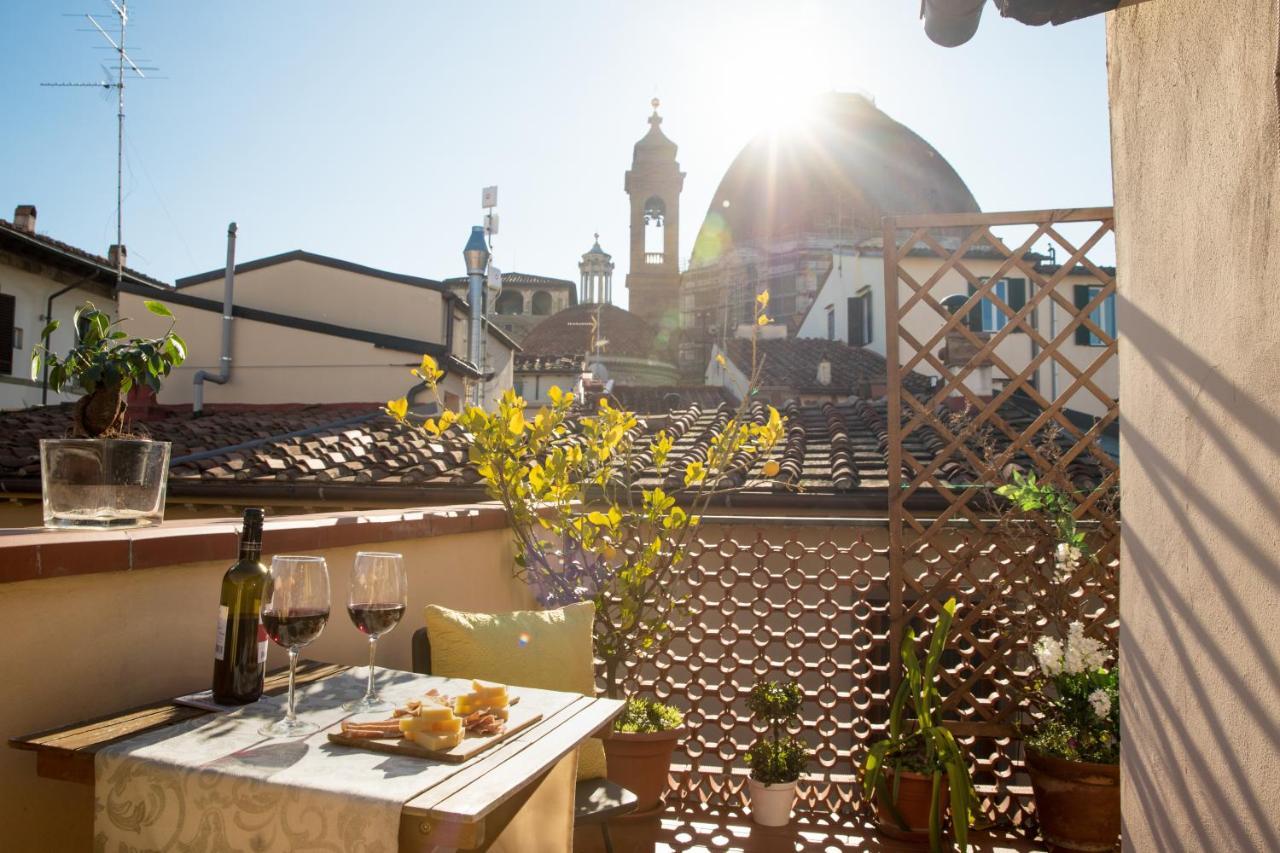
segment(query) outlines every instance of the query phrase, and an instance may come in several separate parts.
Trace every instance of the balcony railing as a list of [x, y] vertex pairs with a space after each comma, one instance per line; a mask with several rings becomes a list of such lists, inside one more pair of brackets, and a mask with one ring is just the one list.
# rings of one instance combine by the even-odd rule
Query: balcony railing
[[644, 261], [646, 265], [660, 266], [664, 264], [664, 253], [645, 252]]
[[[688, 620], [676, 625], [670, 648], [631, 669], [627, 686], [643, 694], [656, 695], [685, 710], [687, 734], [674, 760], [670, 796], [676, 806], [693, 812], [745, 806], [748, 771], [742, 756], [756, 737], [746, 705], [747, 694], [756, 679], [795, 680], [806, 695], [798, 732], [815, 752], [801, 787], [797, 812], [819, 826], [868, 816], [858, 787], [859, 771], [869, 745], [884, 735], [891, 692], [891, 640], [894, 606], [957, 595], [959, 607], [943, 674], [946, 713], [973, 758], [974, 780], [987, 816], [1017, 827], [1030, 817], [1030, 790], [1010, 721], [1019, 713], [1017, 691], [1032, 675], [1029, 642], [1012, 626], [1042, 624], [1031, 591], [1045, 570], [1046, 556], [970, 540], [962, 529], [944, 544], [951, 554], [972, 554], [963, 577], [933, 575], [938, 555], [922, 554], [909, 561], [903, 577], [891, 573], [888, 519], [743, 518], [707, 517], [691, 550], [682, 594], [687, 595]], [[1115, 611], [1114, 565], [1101, 568], [1108, 578], [1083, 578], [1077, 598], [1105, 623]], [[917, 619], [909, 621], [918, 633], [929, 633], [929, 624]], [[1027, 555], [1021, 560], [1009, 558], [1010, 550]]]

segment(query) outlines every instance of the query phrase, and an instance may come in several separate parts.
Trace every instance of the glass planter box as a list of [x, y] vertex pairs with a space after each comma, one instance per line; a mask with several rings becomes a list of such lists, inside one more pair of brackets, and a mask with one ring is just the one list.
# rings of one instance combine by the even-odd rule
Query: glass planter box
[[153, 526], [161, 523], [163, 518], [171, 444], [167, 442], [132, 439], [48, 439], [40, 441], [44, 525], [51, 528], [104, 529]]

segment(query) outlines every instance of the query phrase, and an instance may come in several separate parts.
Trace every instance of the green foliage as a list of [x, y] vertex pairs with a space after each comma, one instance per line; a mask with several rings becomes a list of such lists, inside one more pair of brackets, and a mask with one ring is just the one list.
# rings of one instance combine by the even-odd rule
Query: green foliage
[[[1045, 691], [1040, 707], [1045, 716], [1025, 738], [1026, 745], [1041, 753], [1067, 760], [1107, 764], [1119, 763], [1120, 740], [1119, 675], [1117, 669], [1095, 668], [1079, 673], [1061, 673], [1052, 679], [1052, 691]], [[1094, 702], [1099, 702], [1099, 690], [1105, 697], [1106, 714], [1099, 714]]]
[[803, 692], [799, 684], [762, 681], [754, 685], [749, 695], [747, 704], [753, 716], [767, 727], [766, 736], [759, 738], [744, 756], [752, 771], [752, 778], [764, 784], [774, 784], [797, 781], [812, 756], [804, 740], [783, 733], [786, 727], [798, 723], [803, 700]]
[[48, 350], [45, 343], [60, 324], [57, 320], [50, 322], [41, 333], [41, 342], [34, 347], [31, 358], [31, 377], [38, 381], [43, 365], [48, 364], [50, 386], [55, 392], [77, 384], [88, 395], [100, 388], [119, 388], [120, 394], [127, 394], [134, 385], [145, 385], [159, 391], [162, 379], [186, 359], [186, 344], [173, 330], [173, 315], [164, 304], [149, 300], [145, 304], [149, 312], [171, 319], [170, 328], [159, 338], [149, 339], [130, 337], [118, 327], [122, 320], [112, 321], [109, 315], [87, 302], [76, 311], [74, 322], [79, 333], [76, 343], [62, 359]]
[[785, 736], [779, 739], [760, 739], [745, 753], [745, 758], [752, 771], [752, 778], [763, 784], [769, 785], [797, 781], [803, 772], [811, 757], [811, 753], [804, 740], [791, 736]]
[[[622, 698], [622, 667], [662, 649], [670, 637], [673, 621], [685, 612], [679, 583], [687, 547], [702, 513], [712, 500], [740, 490], [729, 475], [746, 473], [760, 463], [764, 477], [776, 475], [778, 465], [768, 458], [785, 433], [785, 423], [774, 407], [750, 407], [750, 392], [736, 413], [711, 435], [706, 456], [677, 464], [672, 460], [673, 440], [666, 432], [645, 436], [635, 415], [601, 400], [593, 413], [579, 414], [574, 395], [554, 387], [549, 390], [550, 405], [526, 418], [527, 402], [509, 389], [492, 413], [473, 405], [460, 414], [448, 411], [420, 425], [432, 437], [456, 428], [467, 435], [469, 455], [491, 498], [503, 504], [515, 536], [517, 568], [546, 608], [590, 599], [595, 605], [594, 641], [596, 657], [603, 662], [605, 693], [611, 698]], [[643, 488], [632, 482], [637, 460], [643, 457], [659, 481], [676, 486]], [[413, 373], [433, 390], [443, 374], [428, 355]], [[401, 423], [409, 423], [407, 400], [389, 401], [385, 411]], [[757, 297], [755, 313], [766, 324], [767, 293]]]
[[683, 722], [683, 716], [679, 710], [671, 706], [652, 700], [632, 697], [626, 701], [623, 711], [614, 721], [614, 731], [626, 733], [655, 733], [677, 729]]
[[1011, 481], [996, 488], [996, 494], [1007, 499], [1025, 513], [1036, 512], [1042, 513], [1054, 526], [1059, 542], [1084, 550], [1086, 545], [1084, 532], [1077, 527], [1074, 515], [1076, 503], [1062, 491], [1049, 483], [1038, 481], [1034, 470], [1024, 475], [1014, 468], [1011, 474]]
[[770, 681], [762, 681], [754, 685], [748, 697], [747, 707], [756, 718], [771, 725], [775, 724], [788, 725], [798, 720], [799, 714], [803, 701], [803, 692], [799, 684], [792, 682], [784, 684]]
[[946, 850], [942, 838], [943, 793], [942, 778], [946, 774], [949, 789], [952, 833], [962, 852], [967, 850], [968, 831], [973, 821], [973, 807], [978, 801], [969, 773], [967, 756], [941, 717], [942, 698], [938, 688], [938, 671], [957, 604], [953, 598], [947, 601], [938, 617], [924, 662], [917, 657], [915, 632], [907, 628], [902, 645], [904, 676], [890, 707], [889, 736], [872, 745], [864, 762], [863, 795], [875, 798], [904, 830], [908, 828], [897, 808], [898, 787], [895, 779], [886, 774], [886, 768], [907, 769], [933, 776], [933, 795], [929, 817], [930, 850], [936, 853]]

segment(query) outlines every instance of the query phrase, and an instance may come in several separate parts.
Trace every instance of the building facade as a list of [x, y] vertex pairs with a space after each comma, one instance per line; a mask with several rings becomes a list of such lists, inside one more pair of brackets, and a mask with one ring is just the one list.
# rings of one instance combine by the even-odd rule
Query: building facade
[[[488, 321], [519, 343], [531, 329], [547, 317], [578, 302], [574, 282], [564, 279], [518, 272], [501, 274], [501, 289], [493, 300], [486, 316]], [[465, 276], [444, 279], [444, 284], [455, 297], [465, 302], [468, 297], [468, 280]]]

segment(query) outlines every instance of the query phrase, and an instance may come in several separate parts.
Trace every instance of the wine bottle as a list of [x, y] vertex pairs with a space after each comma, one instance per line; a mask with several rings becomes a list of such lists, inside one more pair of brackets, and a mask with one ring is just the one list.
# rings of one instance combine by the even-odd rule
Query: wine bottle
[[214, 700], [220, 704], [247, 704], [255, 701], [262, 695], [267, 648], [267, 637], [260, 618], [262, 601], [269, 573], [260, 560], [264, 512], [262, 508], [247, 508], [244, 512], [238, 559], [223, 576], [218, 615], [212, 692]]

